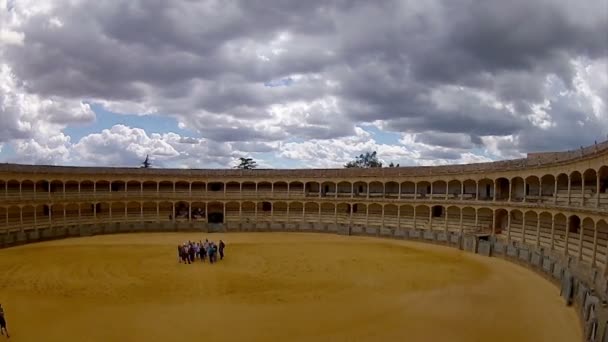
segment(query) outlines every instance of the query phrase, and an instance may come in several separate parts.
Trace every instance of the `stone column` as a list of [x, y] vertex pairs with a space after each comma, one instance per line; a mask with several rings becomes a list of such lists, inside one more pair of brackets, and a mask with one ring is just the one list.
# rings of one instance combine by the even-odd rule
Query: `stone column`
[[493, 209], [492, 214], [492, 223], [491, 236], [495, 236], [496, 222], [496, 213]]
[[511, 213], [509, 210], [507, 213], [507, 242], [510, 243], [511, 241]]
[[550, 246], [551, 250], [553, 250], [555, 245], [555, 219], [554, 215], [552, 215], [551, 226], [551, 239]]
[[541, 219], [540, 221], [540, 216], [541, 215], [537, 214], [537, 228], [536, 226], [537, 233], [536, 246], [539, 247], [540, 245], [540, 225]]
[[592, 262], [592, 267], [595, 267], [596, 265], [596, 260], [597, 246], [598, 230], [597, 232], [598, 227], [597, 226], [597, 222], [594, 222], [594, 230], [593, 243]]
[[434, 191], [433, 182], [431, 182], [430, 185], [430, 200], [433, 200], [433, 195]]
[[401, 226], [400, 220], [401, 214], [401, 205], [396, 206], [398, 207], [397, 224], [397, 229], [400, 230]]
[[578, 260], [582, 260], [583, 256], [582, 257], [583, 250], [583, 246], [584, 230], [584, 226], [583, 222], [585, 221], [581, 221], [579, 233], [579, 243]]
[[464, 200], [464, 191], [465, 187], [464, 182], [465, 181], [461, 182], [461, 190], [460, 199], [461, 201]]
[[511, 202], [512, 200], [512, 179], [507, 180], [509, 181], [509, 192], [508, 201]]
[[414, 182], [414, 189], [415, 187], [414, 196], [414, 200], [415, 202], [418, 198], [418, 195], [417, 182]]
[[568, 184], [567, 193], [568, 197], [567, 201], [567, 205], [570, 205], [571, 203], [571, 178], [569, 174], [568, 176]]
[[463, 223], [463, 210], [464, 209], [460, 208], [460, 212], [459, 225], [460, 234], [462, 235], [464, 230]]
[[414, 208], [413, 219], [413, 227], [414, 229], [418, 228], [416, 226], [416, 206], [412, 207]]
[[[429, 216], [429, 228], [432, 232], [433, 228], [433, 206], [430, 207]], [[431, 192], [432, 194], [432, 190], [431, 188]], [[432, 188], [432, 185], [431, 186]]]
[[381, 228], [384, 228], [385, 226], [385, 205], [382, 205], [382, 209], [381, 224]]
[[597, 175], [596, 180], [596, 208], [599, 208], [600, 202], [600, 176], [599, 171], [595, 174]]
[[497, 180], [494, 180], [493, 183], [494, 190], [493, 197], [493, 198], [494, 203], [497, 199]]
[[[401, 194], [402, 192], [402, 184], [400, 181], [398, 184], [398, 192], [399, 190], [398, 196], [398, 200], [401, 200], [402, 196]], [[598, 183], [599, 185], [599, 182]]]
[[526, 202], [527, 200], [528, 185], [526, 180], [527, 179], [523, 178], [523, 202]]
[[555, 177], [554, 192], [553, 196], [554, 204], [555, 206], [557, 203], [558, 186], [558, 179], [559, 178]]
[[448, 230], [448, 211], [446, 206], [445, 211], [444, 226], [444, 230], [447, 234]]
[[580, 205], [583, 206], [584, 206], [585, 202], [585, 180], [584, 173], [582, 173], [581, 176], [581, 183], [582, 181], [581, 188], [581, 198]]
[[367, 204], [366, 207], [366, 230], [369, 225], [369, 204]]
[[475, 200], [478, 201], [479, 199], [479, 182], [480, 181], [476, 180], [476, 189]]
[[565, 255], [569, 255], [569, 229], [570, 231], [569, 217], [566, 217], [566, 221], [565, 236], [565, 242], [564, 253]]
[[522, 212], [522, 243], [525, 243], [526, 241], [526, 229], [525, 224], [526, 226], [526, 221], [525, 212]]

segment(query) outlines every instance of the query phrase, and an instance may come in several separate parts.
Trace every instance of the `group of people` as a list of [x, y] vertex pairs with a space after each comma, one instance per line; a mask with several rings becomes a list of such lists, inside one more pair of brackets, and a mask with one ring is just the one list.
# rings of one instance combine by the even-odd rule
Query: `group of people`
[[217, 258], [218, 255], [221, 261], [224, 257], [225, 244], [221, 239], [217, 245], [214, 241], [209, 242], [206, 238], [204, 243], [203, 241], [195, 242], [191, 241], [185, 242], [177, 247], [178, 253], [178, 259], [179, 263], [192, 264], [197, 258], [203, 262], [208, 258], [211, 264], [218, 261]]
[[6, 334], [7, 338], [10, 338], [6, 325], [6, 320], [4, 315], [4, 310], [1, 304], [0, 305], [0, 332], [3, 336], [4, 335]]

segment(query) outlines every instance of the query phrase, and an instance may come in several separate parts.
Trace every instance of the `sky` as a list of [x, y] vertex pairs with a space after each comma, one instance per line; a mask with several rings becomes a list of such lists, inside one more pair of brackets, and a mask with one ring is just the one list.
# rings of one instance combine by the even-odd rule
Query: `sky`
[[608, 139], [608, 2], [604, 0], [401, 0], [306, 0], [172, 0], [43, 0], [0, 0], [0, 163], [138, 167], [148, 154], [155, 168], [227, 168], [235, 166], [239, 157], [252, 157], [263, 168], [338, 168], [361, 153], [375, 150], [383, 163], [393, 162], [405, 166], [471, 163], [524, 157], [529, 152], [569, 150]]

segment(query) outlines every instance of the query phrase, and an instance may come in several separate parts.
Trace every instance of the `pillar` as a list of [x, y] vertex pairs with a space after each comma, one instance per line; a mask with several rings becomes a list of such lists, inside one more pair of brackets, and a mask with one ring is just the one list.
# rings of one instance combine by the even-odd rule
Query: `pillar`
[[[526, 221], [526, 217], [525, 212], [522, 212], [522, 243], [525, 243], [526, 241], [526, 227], [525, 229]], [[525, 190], [525, 185], [524, 188]], [[525, 191], [524, 192], [525, 194]]]
[[159, 208], [160, 206], [159, 202], [156, 202], [156, 211], [157, 221], [160, 222], [160, 208]]
[[382, 209], [381, 224], [381, 228], [384, 228], [385, 224], [385, 205], [382, 205]]
[[448, 210], [449, 209], [445, 208], [445, 213], [444, 226], [444, 230], [447, 234], [448, 228]]
[[594, 230], [593, 243], [592, 262], [592, 266], [595, 267], [596, 265], [596, 260], [597, 246], [598, 230], [597, 232], [598, 227], [597, 226], [597, 222], [594, 222]]
[[581, 189], [581, 198], [580, 205], [583, 206], [584, 206], [585, 202], [585, 180], [584, 173], [582, 173], [581, 176], [581, 182], [582, 180]]
[[559, 178], [555, 177], [554, 190], [553, 198], [554, 202], [554, 205], [558, 204], [557, 203], [558, 184], [558, 179]]
[[433, 198], [434, 189], [433, 184], [435, 182], [431, 182], [430, 185], [430, 200], [434, 199]]
[[523, 202], [526, 202], [527, 198], [527, 182], [525, 178], [523, 178]]
[[460, 212], [459, 225], [460, 234], [462, 235], [464, 230], [463, 225], [463, 210], [464, 209], [460, 208]]
[[400, 181], [398, 184], [398, 199], [401, 200], [402, 184]]
[[536, 246], [539, 247], [540, 245], [540, 222], [541, 222], [540, 218], [540, 214], [537, 214], [537, 221], [536, 234], [537, 232]]
[[[400, 231], [401, 226], [400, 222], [401, 212], [401, 205], [396, 206], [398, 207], [397, 224], [397, 229], [399, 229]], [[400, 194], [399, 195], [400, 197]]]
[[413, 221], [413, 227], [414, 229], [418, 228], [416, 226], [416, 206], [414, 206]]
[[570, 205], [571, 203], [571, 178], [569, 174], [568, 176], [568, 180], [567, 197], [568, 195], [567, 201], [567, 205]]
[[[431, 206], [429, 213], [429, 228], [432, 232], [433, 228], [433, 206]], [[431, 186], [431, 194], [432, 192], [432, 184]]]
[[464, 187], [464, 182], [465, 181], [461, 182], [461, 190], [460, 199], [461, 201], [464, 200], [464, 191], [465, 185]]
[[511, 241], [511, 213], [509, 210], [507, 213], [507, 242], [510, 243]]
[[479, 199], [479, 181], [476, 180], [476, 189], [475, 200], [478, 201]]
[[579, 243], [578, 260], [582, 260], [583, 246], [584, 230], [584, 226], [583, 221], [582, 219], [580, 224], [579, 239]]
[[446, 187], [445, 198], [446, 202], [448, 200], [449, 188], [449, 181], [446, 181]]
[[418, 195], [417, 182], [414, 182], [415, 191], [414, 192], [414, 200], [416, 201], [418, 199]]
[[172, 202], [172, 221], [175, 222], [175, 204], [176, 203]]
[[566, 217], [566, 221], [565, 238], [565, 242], [564, 253], [565, 255], [569, 255], [569, 235], [570, 225], [570, 221], [569, 217]]
[[555, 219], [554, 215], [552, 215], [551, 226], [551, 236], [550, 247], [553, 251], [554, 248], [555, 242]]
[[512, 179], [509, 179], [509, 192], [508, 201], [511, 202], [512, 200]]
[[494, 203], [497, 199], [497, 180], [494, 180], [493, 185], [494, 189], [493, 198]]
[[596, 208], [599, 208], [600, 202], [600, 175], [599, 171], [597, 172], [596, 173], [596, 205], [595, 203]]
[[491, 236], [495, 236], [496, 220], [496, 213], [494, 210], [492, 213], [492, 223]]
[[366, 207], [366, 230], [369, 225], [369, 204], [367, 204]]

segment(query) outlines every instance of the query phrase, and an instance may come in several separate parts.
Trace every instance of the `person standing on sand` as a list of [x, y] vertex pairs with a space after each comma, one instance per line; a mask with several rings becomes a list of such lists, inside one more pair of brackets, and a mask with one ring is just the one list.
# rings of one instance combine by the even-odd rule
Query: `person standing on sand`
[[220, 240], [219, 243], [219, 250], [220, 260], [223, 260], [224, 254], [225, 242], [224, 244], [223, 240]]
[[7, 338], [10, 338], [10, 336], [6, 326], [6, 321], [5, 317], [4, 310], [1, 304], [0, 305], [0, 332], [3, 336], [6, 333]]

